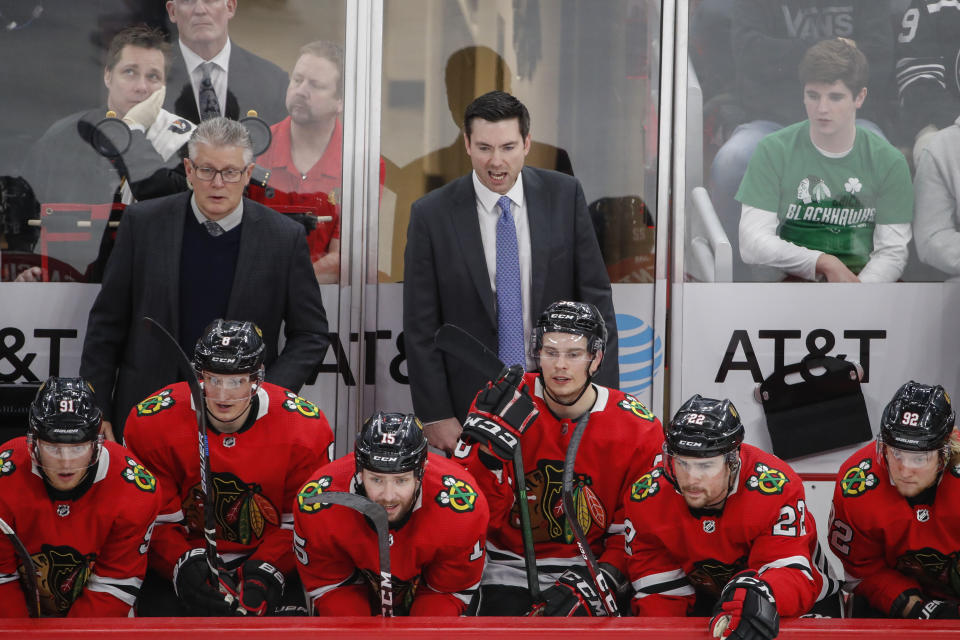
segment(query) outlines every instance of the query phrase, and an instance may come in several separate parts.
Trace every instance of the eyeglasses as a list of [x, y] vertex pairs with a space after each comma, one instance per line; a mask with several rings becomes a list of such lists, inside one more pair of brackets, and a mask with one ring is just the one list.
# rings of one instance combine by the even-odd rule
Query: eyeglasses
[[232, 376], [227, 376], [211, 375], [206, 373], [201, 377], [201, 382], [213, 389], [231, 391], [237, 390], [252, 382], [250, 375]]
[[245, 170], [232, 168], [218, 170], [207, 166], [197, 166], [191, 159], [191, 164], [193, 167], [193, 173], [198, 179], [206, 182], [213, 181], [215, 177], [219, 174], [225, 183], [235, 183], [240, 182]]

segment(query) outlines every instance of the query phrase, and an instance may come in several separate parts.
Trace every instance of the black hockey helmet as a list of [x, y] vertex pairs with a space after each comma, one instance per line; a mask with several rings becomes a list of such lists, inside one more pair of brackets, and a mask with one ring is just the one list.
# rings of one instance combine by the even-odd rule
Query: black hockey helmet
[[34, 443], [39, 440], [55, 443], [74, 444], [98, 440], [102, 419], [102, 412], [96, 404], [92, 386], [82, 378], [72, 378], [51, 376], [47, 379], [39, 389], [31, 405], [29, 413], [28, 436]]
[[392, 413], [379, 411], [366, 420], [355, 442], [355, 453], [357, 474], [363, 468], [380, 473], [401, 473], [414, 470], [416, 479], [422, 478], [427, 452], [427, 442], [423, 432], [423, 425], [414, 414]]
[[596, 306], [591, 303], [567, 301], [558, 301], [549, 305], [540, 316], [534, 328], [531, 342], [534, 358], [542, 348], [544, 334], [550, 332], [561, 332], [584, 336], [588, 339], [587, 346], [588, 351], [592, 354], [604, 349], [607, 339], [607, 330], [602, 316]]
[[216, 319], [204, 331], [195, 348], [193, 362], [196, 372], [206, 371], [222, 374], [252, 374], [259, 371], [263, 361], [265, 348], [261, 330], [253, 322]]
[[955, 412], [952, 408], [950, 397], [940, 385], [933, 386], [910, 381], [901, 386], [884, 410], [881, 421], [880, 432], [880, 439], [882, 443], [898, 449], [914, 451], [929, 451], [941, 449], [947, 441], [954, 427], [955, 421]]
[[744, 428], [734, 404], [729, 399], [719, 400], [708, 398], [695, 394], [682, 405], [665, 429], [665, 440], [664, 449], [668, 454], [704, 458], [727, 454], [736, 451], [744, 439]]

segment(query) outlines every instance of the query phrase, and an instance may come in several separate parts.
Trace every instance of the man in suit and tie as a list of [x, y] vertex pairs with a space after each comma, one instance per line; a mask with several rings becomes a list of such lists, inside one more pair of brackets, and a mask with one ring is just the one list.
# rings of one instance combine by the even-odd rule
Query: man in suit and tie
[[[249, 134], [242, 124], [222, 117], [203, 121], [188, 142], [189, 157], [184, 160], [187, 179], [193, 191], [139, 202], [126, 209], [103, 279], [102, 287], [90, 311], [80, 367], [81, 374], [93, 384], [108, 436], [122, 437], [122, 423], [131, 407], [160, 387], [179, 380], [178, 360], [170, 352], [170, 347], [141, 320], [151, 316], [171, 332], [189, 355], [207, 323], [223, 316], [253, 322], [262, 330], [265, 349], [266, 380], [297, 392], [323, 357], [329, 343], [325, 312], [310, 261], [303, 226], [241, 195], [253, 169], [253, 155]], [[282, 324], [286, 342], [281, 354], [278, 347]]]
[[451, 452], [457, 442], [462, 422], [476, 392], [486, 381], [469, 366], [445, 356], [433, 347], [435, 329], [445, 323], [457, 324], [498, 354], [505, 363], [527, 365], [532, 323], [552, 301], [564, 299], [594, 303], [606, 320], [609, 338], [603, 363], [595, 379], [600, 384], [615, 388], [619, 385], [615, 316], [610, 284], [579, 180], [561, 173], [523, 166], [531, 145], [529, 112], [519, 100], [503, 91], [492, 91], [477, 98], [466, 109], [464, 120], [464, 143], [474, 171], [418, 199], [412, 206], [405, 253], [404, 318], [405, 346], [414, 410], [422, 419], [431, 445]]
[[166, 5], [169, 18], [177, 27], [180, 42], [175, 46], [164, 107], [196, 123], [208, 118], [222, 115], [234, 120], [247, 115], [248, 110], [253, 109], [270, 125], [286, 117], [284, 96], [288, 80], [287, 74], [278, 66], [232, 43], [228, 33], [228, 22], [236, 12], [237, 0], [167, 0]]

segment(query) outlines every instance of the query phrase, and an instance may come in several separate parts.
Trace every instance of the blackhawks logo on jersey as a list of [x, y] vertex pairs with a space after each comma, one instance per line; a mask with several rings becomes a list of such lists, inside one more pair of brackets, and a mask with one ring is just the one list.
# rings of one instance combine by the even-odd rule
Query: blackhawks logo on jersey
[[[409, 580], [400, 580], [393, 576], [391, 582], [393, 589], [393, 603], [394, 615], [399, 617], [408, 616], [421, 581], [422, 576], [418, 574]], [[372, 614], [379, 615], [381, 606], [380, 597], [381, 584], [379, 571], [365, 568], [359, 571], [369, 587], [367, 592]]]
[[297, 496], [297, 504], [300, 511], [306, 513], [313, 513], [329, 507], [329, 504], [315, 503], [309, 503], [306, 499], [316, 497], [332, 485], [332, 476], [322, 476], [321, 478], [307, 482], [301, 489]]
[[850, 468], [845, 472], [841, 481], [841, 493], [843, 497], [856, 497], [862, 495], [868, 490], [876, 487], [878, 483], [878, 479], [876, 475], [869, 470], [872, 468], [872, 460], [868, 458], [863, 460], [856, 466]]
[[[217, 537], [223, 540], [246, 545], [260, 539], [263, 535], [267, 525], [280, 526], [280, 518], [277, 509], [266, 496], [262, 495], [262, 487], [258, 484], [247, 484], [232, 473], [213, 473], [212, 479], [214, 498], [214, 508]], [[198, 482], [189, 491], [183, 505], [186, 524], [192, 535], [201, 536], [203, 531], [204, 491]]]
[[13, 452], [13, 448], [0, 452], [0, 476], [12, 474], [16, 470], [16, 466], [11, 459]]
[[631, 395], [625, 393], [625, 398], [619, 402], [617, 406], [624, 410], [632, 413], [638, 417], [652, 422], [655, 418], [654, 414], [645, 407], [642, 402], [641, 402]]
[[695, 562], [692, 571], [688, 573], [687, 577], [692, 587], [699, 593], [704, 593], [713, 597], [718, 597], [723, 588], [735, 574], [747, 568], [747, 556], [742, 556], [730, 564], [714, 559], [708, 559]]
[[658, 467], [643, 475], [631, 485], [630, 497], [632, 501], [640, 502], [651, 496], [656, 494], [660, 489], [658, 479], [662, 474], [662, 469]]
[[902, 554], [896, 559], [895, 569], [906, 576], [915, 579], [923, 587], [923, 591], [937, 598], [943, 598], [956, 599], [960, 594], [960, 571], [957, 552], [947, 555], [937, 549], [929, 547], [918, 549], [909, 549]]
[[164, 389], [158, 393], [150, 396], [136, 405], [137, 416], [140, 417], [152, 416], [175, 405], [175, 401], [171, 389]]
[[133, 484], [142, 491], [149, 492], [154, 492], [156, 489], [156, 478], [142, 465], [128, 456], [125, 456], [126, 464], [121, 473], [122, 477], [127, 481]]
[[[571, 545], [575, 539], [566, 518], [562, 501], [562, 461], [554, 460], [539, 460], [536, 469], [526, 475], [528, 497], [533, 503], [531, 507], [531, 525], [535, 542], [553, 541]], [[572, 489], [574, 508], [574, 514], [585, 534], [589, 533], [595, 525], [602, 532], [607, 531], [607, 514], [603, 505], [593, 488], [593, 479], [588, 475], [575, 472], [572, 481]], [[516, 529], [520, 527], [519, 511], [515, 503], [511, 513], [511, 523]]]
[[287, 390], [285, 393], [286, 398], [282, 404], [283, 408], [291, 412], [296, 412], [308, 418], [319, 418], [321, 414], [319, 407], [313, 403]]
[[476, 491], [467, 483], [451, 475], [446, 475], [442, 477], [442, 482], [445, 488], [441, 490], [435, 498], [436, 502], [442, 506], [451, 508], [455, 512], [461, 513], [473, 511], [477, 497]]
[[762, 463], [758, 462], [754, 468], [755, 474], [748, 477], [746, 484], [748, 489], [755, 490], [765, 495], [774, 495], [781, 494], [785, 486], [789, 481], [786, 475], [777, 469], [771, 468]]
[[[37, 571], [37, 584], [40, 595], [40, 604], [43, 617], [56, 617], [65, 615], [76, 599], [80, 596], [89, 577], [96, 558], [95, 554], [84, 555], [72, 547], [43, 544], [39, 553], [30, 554]], [[21, 565], [18, 570], [22, 577], [25, 568]]]

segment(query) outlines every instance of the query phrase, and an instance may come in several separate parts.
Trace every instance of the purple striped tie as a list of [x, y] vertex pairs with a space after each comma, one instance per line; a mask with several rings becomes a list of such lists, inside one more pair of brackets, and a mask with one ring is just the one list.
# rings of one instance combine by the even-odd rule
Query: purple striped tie
[[497, 204], [502, 212], [498, 220], [496, 230], [496, 285], [498, 320], [498, 353], [501, 360], [508, 366], [515, 364], [525, 365], [523, 315], [519, 258], [517, 236], [511, 209], [511, 201], [509, 197], [501, 196]]

